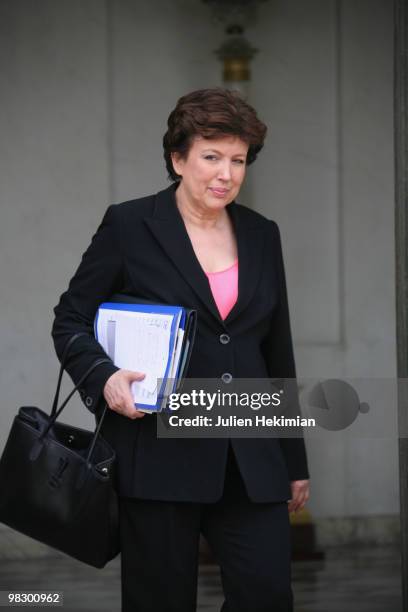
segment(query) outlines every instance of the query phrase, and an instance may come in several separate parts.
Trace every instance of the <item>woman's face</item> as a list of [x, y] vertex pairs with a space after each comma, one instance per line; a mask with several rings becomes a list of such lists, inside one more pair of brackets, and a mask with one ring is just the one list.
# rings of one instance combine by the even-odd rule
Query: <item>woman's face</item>
[[174, 169], [182, 178], [179, 188], [190, 204], [203, 208], [213, 210], [222, 208], [234, 200], [238, 193], [245, 176], [248, 145], [236, 136], [227, 136], [217, 139], [207, 139], [197, 136], [193, 140], [187, 156], [184, 160], [176, 153], [171, 154]]

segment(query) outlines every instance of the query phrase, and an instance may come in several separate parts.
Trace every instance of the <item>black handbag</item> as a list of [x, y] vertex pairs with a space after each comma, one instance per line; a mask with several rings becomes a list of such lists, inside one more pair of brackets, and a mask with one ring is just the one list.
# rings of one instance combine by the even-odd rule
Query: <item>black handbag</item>
[[87, 334], [79, 333], [70, 338], [64, 350], [52, 409], [50, 415], [36, 407], [21, 407], [14, 421], [0, 461], [0, 521], [20, 532], [94, 567], [101, 568], [119, 553], [118, 501], [113, 482], [114, 472], [115, 452], [99, 434], [107, 409], [106, 403], [94, 433], [57, 421], [58, 417], [75, 392], [96, 367], [111, 360], [103, 358], [97, 360], [86, 372], [57, 410], [62, 377], [69, 349], [77, 338]]

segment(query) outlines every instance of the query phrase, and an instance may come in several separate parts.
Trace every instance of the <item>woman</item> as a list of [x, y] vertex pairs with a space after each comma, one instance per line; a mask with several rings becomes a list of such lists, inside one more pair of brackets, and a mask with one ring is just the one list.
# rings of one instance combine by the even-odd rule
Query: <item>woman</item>
[[[164, 155], [172, 185], [157, 194], [110, 207], [55, 311], [53, 337], [59, 358], [68, 338], [80, 330], [90, 334], [74, 343], [67, 368], [75, 383], [93, 361], [106, 353], [93, 337], [93, 321], [98, 305], [112, 294], [120, 291], [160, 303], [178, 304], [198, 310], [198, 332], [187, 375], [192, 378], [217, 378], [226, 391], [232, 378], [295, 377], [295, 372], [279, 232], [275, 223], [235, 202], [249, 165], [254, 161], [263, 144], [266, 128], [252, 108], [236, 94], [219, 88], [194, 91], [180, 99], [168, 119], [168, 129], [163, 139]], [[102, 434], [115, 448], [118, 459], [118, 490], [120, 498], [122, 562], [122, 609], [126, 612], [192, 612], [196, 606], [197, 565], [199, 537], [203, 532], [220, 565], [225, 599], [222, 610], [234, 612], [292, 611], [288, 512], [302, 509], [308, 497], [308, 472], [303, 439], [156, 439], [156, 415], [146, 415], [135, 408], [130, 391], [130, 382], [141, 380], [144, 374], [117, 369], [112, 363], [99, 366], [79, 390], [86, 407], [97, 415], [106, 400], [109, 406]]]

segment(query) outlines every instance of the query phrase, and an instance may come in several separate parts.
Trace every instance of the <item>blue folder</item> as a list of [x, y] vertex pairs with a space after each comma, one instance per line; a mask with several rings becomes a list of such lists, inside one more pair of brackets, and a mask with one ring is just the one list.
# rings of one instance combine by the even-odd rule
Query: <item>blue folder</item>
[[[100, 305], [99, 309], [128, 310], [145, 313], [173, 315], [170, 336], [169, 357], [166, 365], [165, 374], [158, 391], [156, 405], [137, 403], [138, 407], [149, 412], [158, 412], [164, 408], [169, 394], [180, 391], [184, 377], [188, 367], [193, 348], [197, 324], [197, 311], [193, 309], [150, 301], [133, 295], [117, 293], [112, 296], [105, 302]], [[179, 362], [173, 381], [168, 380], [169, 371], [171, 363], [171, 358], [179, 327], [184, 330]], [[95, 336], [97, 340], [97, 326], [99, 313], [98, 309], [94, 322]], [[180, 321], [177, 329], [177, 319], [180, 314]], [[110, 356], [114, 359], [110, 350]]]

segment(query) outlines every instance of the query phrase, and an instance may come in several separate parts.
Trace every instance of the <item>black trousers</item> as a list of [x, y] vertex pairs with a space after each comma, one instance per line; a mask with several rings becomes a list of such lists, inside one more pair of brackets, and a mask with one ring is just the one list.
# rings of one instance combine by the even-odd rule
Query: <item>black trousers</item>
[[204, 535], [220, 566], [225, 600], [220, 612], [292, 612], [293, 606], [290, 579], [290, 530], [287, 503], [254, 503], [249, 500], [230, 444], [223, 497], [218, 502], [211, 504], [141, 500], [130, 498], [120, 498], [122, 562], [122, 612], [196, 612], [199, 540], [200, 532]]

